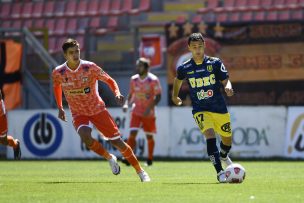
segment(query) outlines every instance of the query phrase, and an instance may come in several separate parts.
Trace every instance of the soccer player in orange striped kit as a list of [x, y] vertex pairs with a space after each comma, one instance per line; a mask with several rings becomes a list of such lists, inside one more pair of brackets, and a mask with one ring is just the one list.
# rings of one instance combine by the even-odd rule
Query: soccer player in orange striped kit
[[62, 104], [62, 92], [63, 92], [67, 101], [72, 114], [74, 127], [81, 138], [88, 148], [109, 161], [113, 174], [118, 175], [120, 172], [120, 168], [117, 162], [117, 158], [111, 154], [95, 139], [91, 137], [92, 125], [93, 125], [109, 140], [111, 144], [117, 148], [128, 162], [134, 167], [142, 182], [149, 182], [151, 177], [144, 171], [133, 152], [130, 146], [123, 141], [117, 126], [105, 106], [105, 104], [98, 93], [98, 80], [105, 82], [113, 92], [118, 103], [122, 105], [124, 99], [120, 92], [117, 83], [101, 68], [94, 63], [80, 59], [80, 54], [79, 43], [73, 39], [68, 39], [63, 43], [62, 47], [66, 61], [65, 63], [56, 67], [52, 74], [55, 96], [58, 108], [58, 116], [61, 120], [66, 121], [65, 113]]
[[14, 139], [11, 135], [7, 135], [8, 129], [8, 125], [7, 120], [6, 111], [3, 99], [1, 89], [0, 92], [0, 132], [0, 143], [6, 146], [12, 147], [14, 151], [14, 158], [17, 160], [21, 159], [21, 154], [20, 143], [18, 139]]
[[[150, 61], [148, 59], [141, 57], [136, 62], [136, 66], [138, 74], [132, 75], [130, 82], [130, 90], [126, 101], [123, 107], [123, 111], [126, 112], [129, 103], [132, 103], [132, 110], [130, 126], [130, 135], [127, 142], [133, 150], [136, 145], [136, 138], [139, 128], [143, 129], [146, 135], [148, 144], [148, 154], [147, 165], [151, 167], [153, 160], [153, 155], [155, 142], [154, 141], [154, 136], [156, 133], [156, 126], [155, 107], [159, 102], [161, 98], [161, 88], [159, 80], [157, 76], [149, 72]], [[122, 161], [128, 165], [128, 163], [124, 160]]]

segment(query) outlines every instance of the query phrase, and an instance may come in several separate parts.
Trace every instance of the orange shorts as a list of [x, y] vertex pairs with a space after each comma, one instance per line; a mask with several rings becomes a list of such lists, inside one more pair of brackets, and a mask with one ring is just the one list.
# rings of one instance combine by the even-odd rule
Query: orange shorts
[[0, 137], [4, 137], [7, 133], [8, 129], [7, 119], [6, 115], [2, 115], [1, 117], [0, 115]]
[[87, 126], [91, 128], [92, 128], [92, 124], [94, 125], [99, 132], [103, 134], [103, 136], [109, 139], [110, 140], [114, 140], [120, 137], [120, 133], [118, 128], [115, 122], [107, 110], [102, 111], [102, 112], [92, 116], [87, 116], [79, 115], [73, 116], [73, 124], [77, 132], [78, 132], [79, 128], [83, 126]]
[[130, 130], [139, 130], [137, 129], [141, 128], [143, 129], [145, 133], [150, 134], [155, 134], [156, 132], [156, 118], [154, 117], [145, 117], [137, 115], [132, 113], [131, 115]]

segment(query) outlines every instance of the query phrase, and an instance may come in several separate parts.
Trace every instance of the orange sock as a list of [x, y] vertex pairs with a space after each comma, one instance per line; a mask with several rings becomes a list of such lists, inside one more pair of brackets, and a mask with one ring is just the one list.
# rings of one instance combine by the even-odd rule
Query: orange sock
[[93, 151], [99, 155], [104, 157], [104, 158], [108, 160], [112, 158], [108, 151], [105, 149], [104, 148], [98, 141], [94, 139], [93, 143], [92, 144], [89, 148]]
[[9, 135], [7, 136], [8, 146], [12, 146], [10, 147], [16, 148], [17, 147], [17, 143], [12, 136]]
[[121, 153], [129, 163], [133, 166], [137, 173], [141, 172], [143, 170], [140, 165], [137, 159], [130, 146], [126, 144], [127, 145], [127, 149], [124, 151], [122, 152], [121, 150]]
[[153, 138], [149, 138], [151, 139], [148, 139], [148, 158], [149, 160], [153, 160], [153, 154], [154, 150], [155, 142]]
[[130, 149], [134, 150], [136, 145], [136, 137], [132, 136], [129, 136], [128, 141], [127, 139], [127, 144], [132, 148]]

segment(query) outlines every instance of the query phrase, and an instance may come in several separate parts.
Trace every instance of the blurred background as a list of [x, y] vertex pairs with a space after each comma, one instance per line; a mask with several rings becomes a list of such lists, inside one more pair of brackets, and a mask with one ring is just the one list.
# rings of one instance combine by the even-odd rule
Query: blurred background
[[[180, 95], [184, 102], [182, 107], [173, 107], [170, 97], [177, 66], [190, 57], [187, 47], [187, 37], [193, 32], [201, 32], [206, 40], [206, 54], [221, 58], [229, 72], [236, 95], [226, 100], [232, 117], [233, 141], [232, 158], [281, 158], [304, 159], [304, 151], [304, 0], [110, 0], [46, 0], [26, 1], [0, 0], [0, 88], [4, 94], [9, 120], [9, 133], [21, 140], [23, 159], [55, 159], [98, 158], [83, 146], [71, 123], [71, 117], [68, 111], [68, 123], [59, 122], [52, 90], [51, 73], [56, 66], [65, 62], [61, 48], [63, 41], [70, 37], [75, 38], [80, 44], [82, 58], [96, 63], [100, 66], [117, 81], [123, 95], [127, 95], [129, 88], [129, 79], [135, 72], [135, 60], [141, 56], [149, 58], [152, 66], [150, 70], [159, 77], [162, 88], [162, 99], [159, 104], [157, 121], [158, 129], [156, 140], [155, 156], [159, 158], [207, 158], [205, 142], [194, 122], [191, 113], [191, 105], [187, 83], [183, 84]], [[118, 125], [124, 138], [128, 137], [129, 114], [124, 114], [116, 104], [112, 93], [106, 85], [100, 82], [99, 87], [100, 93]], [[146, 141], [142, 132], [138, 139], [136, 152], [139, 157], [145, 157], [147, 152]], [[12, 151], [0, 146], [1, 158], [12, 158]], [[113, 154], [118, 153], [100, 136], [100, 140]], [[99, 133], [94, 129], [93, 135], [99, 138]]]

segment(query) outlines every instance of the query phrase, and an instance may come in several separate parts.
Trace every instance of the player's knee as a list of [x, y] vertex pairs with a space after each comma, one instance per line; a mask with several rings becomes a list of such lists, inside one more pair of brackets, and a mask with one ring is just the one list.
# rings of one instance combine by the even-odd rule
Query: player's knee
[[134, 137], [134, 139], [137, 135], [138, 131], [137, 131], [134, 130], [130, 132], [130, 136]]
[[221, 140], [223, 144], [227, 146], [231, 146], [232, 144], [232, 136], [224, 136], [226, 137], [222, 136], [221, 135]]
[[146, 137], [148, 140], [153, 139], [153, 135], [151, 134], [146, 134]]
[[124, 151], [127, 147], [126, 143], [120, 138], [114, 140], [110, 140], [110, 143], [114, 146], [121, 151], [121, 150]]
[[206, 139], [215, 138], [215, 133], [214, 129], [211, 128], [206, 130], [205, 129], [204, 133], [203, 133]]
[[86, 144], [87, 147], [90, 147], [92, 144], [94, 140], [93, 139], [91, 136], [81, 136], [82, 141]]
[[86, 126], [82, 126], [84, 127], [79, 128], [78, 133], [81, 137], [91, 135], [91, 128], [90, 128]]
[[80, 136], [82, 141], [88, 146], [90, 146], [92, 144], [93, 140], [92, 136], [91, 135], [91, 129], [86, 127], [83, 127], [79, 129], [78, 132], [79, 136]]

